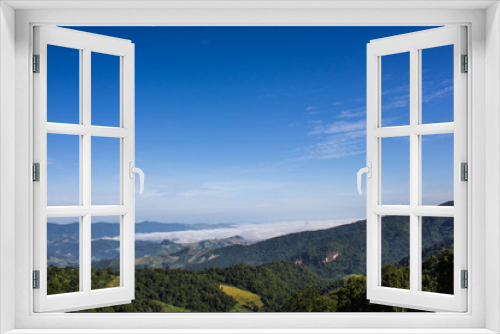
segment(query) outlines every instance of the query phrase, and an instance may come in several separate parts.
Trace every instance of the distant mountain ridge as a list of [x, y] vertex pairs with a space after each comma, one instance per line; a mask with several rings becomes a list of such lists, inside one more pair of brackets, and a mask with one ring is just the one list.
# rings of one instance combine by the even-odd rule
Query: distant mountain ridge
[[[247, 244], [246, 240], [238, 235], [233, 237], [225, 238], [208, 239], [193, 243], [176, 243], [169, 240], [164, 240], [160, 243], [153, 243], [145, 241], [135, 241], [135, 250], [136, 258], [147, 258], [159, 255], [166, 256], [184, 250], [211, 250], [228, 246], [242, 244]], [[47, 250], [48, 258], [48, 266], [52, 265], [60, 267], [71, 266], [78, 267], [79, 255], [79, 244], [77, 239], [63, 238], [59, 238], [57, 242], [49, 242]], [[108, 266], [108, 263], [112, 263], [111, 267], [118, 269], [118, 264], [113, 262], [119, 260], [119, 241], [105, 237], [92, 240], [91, 246], [92, 266], [96, 269], [103, 266]], [[99, 262], [101, 264], [94, 264]]]
[[[253, 266], [276, 261], [287, 261], [308, 267], [315, 273], [328, 280], [337, 280], [350, 274], [365, 275], [366, 271], [366, 219], [322, 230], [297, 232], [268, 239], [249, 245], [245, 239], [238, 236], [228, 238], [203, 240], [192, 243], [178, 243], [171, 240], [164, 240], [160, 243], [136, 240], [136, 268], [172, 268], [189, 269], [198, 271], [207, 268], [225, 268], [240, 264]], [[399, 216], [383, 216], [382, 249], [382, 265], [408, 261], [410, 242], [410, 230], [409, 217]], [[48, 233], [53, 239], [48, 241], [48, 262], [57, 266], [73, 265], [78, 259], [78, 233], [57, 225]], [[93, 225], [105, 224], [97, 235], [101, 236], [92, 241], [92, 259], [94, 268], [111, 266], [115, 269], [118, 256], [119, 242], [113, 239], [109, 223], [98, 223]], [[424, 217], [422, 227], [422, 249], [445, 241], [447, 248], [453, 245], [453, 218], [439, 217]], [[163, 228], [180, 228], [178, 224], [168, 227], [159, 222], [154, 224], [162, 224]], [[452, 201], [441, 204], [445, 206], [453, 205]], [[149, 223], [148, 228], [156, 227]], [[440, 249], [436, 249], [428, 254], [434, 253]]]
[[[227, 224], [193, 224], [171, 223], [165, 223], [149, 221], [146, 221], [135, 224], [135, 233], [175, 232], [182, 231], [199, 230], [225, 228], [231, 226]], [[77, 238], [79, 233], [79, 223], [77, 222], [65, 224], [59, 224], [48, 222], [47, 225], [47, 236], [48, 240], [56, 240], [65, 237]], [[101, 222], [92, 223], [91, 233], [92, 239], [108, 237], [111, 238], [119, 236], [119, 223]]]
[[[136, 259], [136, 265], [141, 268], [182, 268], [194, 270], [199, 270], [207, 268], [226, 268], [237, 264], [258, 265], [275, 261], [290, 261], [298, 265], [306, 265], [317, 274], [328, 280], [336, 280], [351, 274], [366, 275], [366, 219], [352, 223], [321, 230], [293, 233], [269, 239], [251, 245], [237, 245], [216, 249], [183, 249], [177, 252], [169, 254], [162, 254]], [[382, 264], [393, 264], [406, 258], [409, 253], [409, 228], [408, 217], [396, 216], [384, 216], [384, 230], [382, 244]], [[446, 240], [447, 246], [453, 238], [453, 218], [439, 217], [424, 217], [422, 232], [425, 238], [421, 247], [426, 248]]]
[[216, 249], [223, 248], [228, 246], [237, 245], [248, 244], [249, 242], [241, 236], [234, 236], [227, 238], [218, 238], [202, 240], [197, 242], [187, 243], [181, 243], [181, 245], [191, 249]]
[[[70, 266], [78, 266], [79, 256], [79, 223], [58, 224], [47, 222], [47, 247], [48, 265], [54, 265], [59, 267]], [[92, 261], [95, 262], [106, 260], [111, 261], [119, 259], [119, 241], [112, 239], [119, 236], [120, 231], [118, 223], [99, 222], [92, 223], [91, 230], [92, 243], [91, 247]], [[145, 221], [147, 222], [135, 223], [136, 233], [172, 232], [222, 228], [230, 226], [225, 224], [196, 224], [164, 223]], [[195, 248], [196, 242], [185, 246], [166, 240], [162, 243], [145, 241], [136, 241], [136, 255], [140, 257], [149, 255], [162, 254], [169, 254], [187, 248]], [[233, 244], [237, 241], [214, 239], [214, 241], [204, 240], [198, 242], [213, 248], [222, 247]], [[242, 243], [247, 241], [240, 241], [237, 243]]]

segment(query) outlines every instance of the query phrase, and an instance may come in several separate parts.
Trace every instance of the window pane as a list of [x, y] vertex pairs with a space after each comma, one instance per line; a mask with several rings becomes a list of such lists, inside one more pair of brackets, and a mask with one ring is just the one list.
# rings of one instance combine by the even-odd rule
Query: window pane
[[382, 56], [381, 61], [381, 126], [401, 126], [410, 124], [409, 100], [410, 92], [409, 82], [410, 78], [409, 70], [410, 62], [410, 52], [404, 52], [404, 53]]
[[92, 107], [91, 121], [92, 125], [120, 127], [120, 56], [109, 55], [95, 52], [92, 52], [91, 61], [92, 65], [91, 95], [92, 93], [91, 109]]
[[91, 284], [93, 290], [120, 286], [120, 238], [121, 234], [120, 221], [121, 216], [93, 216], [91, 219], [92, 223], [91, 230], [92, 239], [91, 250], [92, 271]]
[[80, 158], [79, 149], [80, 145], [79, 136], [73, 135], [47, 134], [47, 206], [75, 206], [79, 205], [80, 170], [79, 162]]
[[422, 94], [421, 98], [422, 104], [422, 124], [444, 122], [454, 122], [454, 56], [453, 44], [429, 49], [423, 49], [421, 52], [422, 76], [421, 90]]
[[424, 291], [448, 294], [453, 294], [454, 270], [454, 219], [451, 217], [422, 217], [422, 290]]
[[389, 138], [381, 138], [381, 195], [382, 197], [381, 204], [386, 205], [409, 205], [409, 188], [410, 158], [409, 154], [410, 150], [409, 137], [393, 137]]
[[422, 147], [421, 151], [422, 161], [422, 205], [438, 205], [447, 202], [452, 202], [447, 204], [453, 205], [454, 195], [454, 134], [441, 134], [439, 135], [425, 135], [421, 137]]
[[80, 236], [80, 217], [47, 217], [47, 294], [50, 295], [79, 291], [79, 272]]
[[407, 216], [383, 216], [381, 219], [382, 258], [381, 257], [382, 267], [381, 280], [382, 286], [395, 288], [406, 289], [410, 289], [410, 282], [409, 278], [410, 272], [409, 264], [410, 248], [410, 218]]
[[92, 137], [91, 141], [92, 153], [91, 161], [92, 167], [92, 196], [91, 201], [92, 205], [117, 205], [121, 204], [120, 187], [121, 182], [120, 177], [120, 148], [120, 138]]
[[80, 92], [79, 84], [80, 62], [80, 50], [50, 45], [47, 45], [47, 122], [79, 124], [80, 120], [80, 104], [79, 100]]

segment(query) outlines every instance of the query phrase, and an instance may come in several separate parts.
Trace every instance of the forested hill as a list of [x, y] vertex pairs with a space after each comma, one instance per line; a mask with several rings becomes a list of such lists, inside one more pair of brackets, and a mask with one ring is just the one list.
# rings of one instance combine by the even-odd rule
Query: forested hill
[[[212, 251], [213, 260], [188, 264], [186, 268], [198, 270], [203, 268], [212, 267], [223, 268], [242, 263], [254, 265], [281, 260], [286, 260], [305, 265], [329, 279], [338, 279], [348, 274], [355, 273], [364, 274], [366, 264], [366, 220], [324, 230], [300, 232], [274, 238], [250, 245], [238, 245]], [[332, 263], [321, 264], [331, 251], [341, 254]]]
[[[294, 265], [288, 262], [274, 262], [257, 266], [239, 265], [223, 269], [208, 269], [197, 272], [180, 269], [136, 269], [136, 288], [135, 299], [129, 304], [86, 311], [91, 312], [252, 312], [370, 312], [409, 311], [400, 308], [371, 304], [366, 298], [366, 277], [361, 275], [351, 275], [328, 285], [306, 267]], [[423, 262], [423, 291], [453, 294], [453, 257], [453, 249], [444, 249]], [[393, 265], [385, 265], [382, 271], [382, 285], [407, 289], [409, 280], [408, 276], [409, 270], [408, 265], [401, 267]], [[70, 281], [72, 277], [78, 274], [74, 268], [51, 268], [58, 273], [52, 276], [61, 281]], [[109, 270], [93, 271], [93, 275], [102, 276], [95, 281], [101, 284], [109, 284], [119, 273]], [[74, 287], [62, 291], [76, 291]], [[77, 285], [77, 280], [72, 281]]]
[[[328, 280], [337, 280], [347, 275], [355, 274], [364, 275], [366, 271], [366, 220], [323, 230], [300, 232], [274, 238], [250, 245], [237, 245], [204, 252], [203, 257], [198, 262], [193, 260], [193, 251], [182, 251], [173, 255], [186, 262], [185, 268], [196, 270], [213, 267], [223, 268], [242, 263], [250, 265], [256, 265], [274, 261], [285, 260], [307, 266], [322, 277]], [[382, 264], [393, 264], [401, 260], [409, 255], [409, 217], [393, 216], [384, 216], [383, 221], [382, 246]], [[423, 218], [423, 249], [448, 239], [453, 239], [453, 218], [427, 218]]]
[[[224, 269], [210, 269], [197, 272], [180, 269], [135, 269], [136, 289], [135, 298], [131, 304], [103, 308], [89, 311], [112, 312], [239, 312], [264, 311], [275, 312], [283, 311], [291, 296], [303, 289], [325, 287], [325, 282], [306, 267], [296, 266], [289, 262], [274, 262], [254, 267], [242, 265]], [[240, 292], [247, 292], [252, 294], [261, 302], [257, 303], [248, 303], [244, 305], [236, 300], [237, 295], [225, 293], [222, 288], [222, 284], [234, 287]], [[60, 276], [73, 276], [75, 268], [57, 268], [53, 267], [52, 270], [57, 270]], [[97, 271], [93, 270], [93, 276], [97, 275]]]
[[[230, 238], [203, 240], [193, 243], [180, 243], [170, 240], [157, 241], [137, 240], [135, 244], [136, 268], [162, 268], [200, 270], [207, 268], [225, 268], [239, 264], [256, 265], [278, 261], [288, 261], [300, 266], [306, 266], [323, 278], [332, 281], [351, 274], [364, 275], [366, 266], [366, 220], [361, 220], [353, 223], [322, 230], [298, 232], [269, 239], [253, 244], [248, 244], [247, 240], [236, 235]], [[78, 224], [59, 225], [48, 223], [47, 259], [49, 264], [61, 267], [72, 266], [77, 267], [79, 259]], [[408, 261], [409, 251], [409, 217], [397, 216], [384, 216], [382, 220], [382, 264], [393, 264], [399, 261]], [[109, 223], [94, 223], [92, 227], [92, 268], [119, 268], [119, 241], [112, 238], [118, 225]], [[447, 243], [437, 247], [429, 256], [444, 248], [453, 247], [453, 218], [431, 217], [424, 217], [422, 221], [422, 239], [424, 248], [442, 242]], [[180, 224], [164, 224], [149, 222], [136, 225], [136, 232], [177, 230], [188, 227]], [[192, 229], [204, 228], [204, 225], [193, 225]], [[441, 205], [453, 205], [452, 201]]]

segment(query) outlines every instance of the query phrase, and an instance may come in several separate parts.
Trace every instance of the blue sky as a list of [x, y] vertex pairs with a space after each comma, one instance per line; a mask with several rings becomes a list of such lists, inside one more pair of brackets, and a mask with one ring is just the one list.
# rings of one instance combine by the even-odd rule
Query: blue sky
[[[425, 29], [417, 27], [79, 27], [74, 29], [132, 40], [136, 48], [136, 165], [145, 171], [147, 179], [144, 195], [136, 197], [136, 219], [167, 222], [226, 223], [258, 223], [289, 220], [312, 220], [364, 218], [366, 214], [365, 197], [356, 193], [356, 171], [365, 165], [366, 127], [366, 45], [370, 40]], [[78, 51], [49, 47], [48, 121], [78, 123]], [[423, 123], [453, 121], [453, 74], [449, 56], [452, 47], [423, 50]], [[49, 135], [49, 184], [48, 191], [49, 205], [70, 205], [78, 202], [78, 162], [78, 139], [62, 135]], [[423, 191], [425, 204], [436, 204], [452, 198], [452, 135], [424, 137], [423, 162]], [[409, 55], [385, 56], [382, 61], [382, 125], [406, 125], [409, 118]], [[92, 125], [118, 126], [118, 60], [115, 56], [92, 54]], [[117, 204], [119, 187], [119, 156], [117, 140], [96, 137], [93, 141], [92, 166], [93, 204]], [[383, 204], [406, 204], [408, 197], [409, 149], [407, 138], [383, 139]]]

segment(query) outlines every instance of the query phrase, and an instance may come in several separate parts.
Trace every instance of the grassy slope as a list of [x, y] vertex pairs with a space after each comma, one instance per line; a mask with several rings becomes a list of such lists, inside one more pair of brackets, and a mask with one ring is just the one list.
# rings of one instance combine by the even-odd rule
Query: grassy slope
[[108, 287], [119, 287], [120, 285], [120, 276], [116, 276], [108, 285]]
[[225, 285], [221, 284], [220, 287], [222, 291], [232, 297], [241, 305], [250, 308], [256, 306], [260, 308], [264, 305], [259, 295], [229, 285]]

